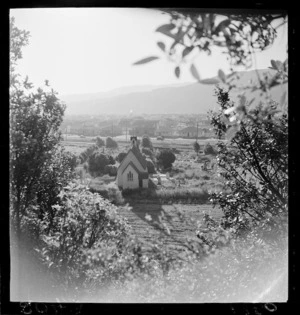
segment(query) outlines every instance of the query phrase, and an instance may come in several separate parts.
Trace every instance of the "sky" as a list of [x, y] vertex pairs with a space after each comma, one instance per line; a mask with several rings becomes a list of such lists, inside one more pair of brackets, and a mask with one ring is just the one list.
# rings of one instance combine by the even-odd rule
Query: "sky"
[[[182, 69], [180, 80], [174, 76], [174, 64], [167, 60], [163, 53], [156, 44], [159, 40], [167, 42], [166, 36], [154, 31], [158, 26], [168, 23], [169, 18], [159, 11], [134, 8], [72, 8], [40, 9], [35, 8], [31, 9], [12, 9], [10, 15], [15, 17], [17, 27], [29, 31], [31, 35], [28, 46], [23, 48], [23, 57], [20, 61], [17, 69], [20, 74], [28, 76], [30, 81], [37, 87], [44, 84], [45, 79], [49, 80], [51, 87], [62, 95], [103, 92], [126, 86], [151, 85], [171, 85], [181, 83], [194, 83], [195, 81], [189, 71], [188, 65]], [[212, 55], [201, 54], [194, 62], [202, 78], [209, 78], [217, 75], [219, 69], [222, 69], [225, 73], [229, 73], [229, 65], [225, 55], [217, 51], [213, 51]], [[287, 28], [285, 27], [278, 33], [278, 37], [273, 46], [265, 52], [256, 54], [256, 68], [264, 69], [270, 66], [270, 59], [285, 60], [287, 55]], [[163, 57], [146, 65], [134, 66], [132, 64], [140, 59], [153, 55]]]

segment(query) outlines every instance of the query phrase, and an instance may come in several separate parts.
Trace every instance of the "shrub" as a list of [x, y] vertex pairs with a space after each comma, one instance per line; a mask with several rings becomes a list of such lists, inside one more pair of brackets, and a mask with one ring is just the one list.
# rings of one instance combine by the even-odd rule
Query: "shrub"
[[110, 155], [108, 156], [109, 160], [109, 164], [114, 165], [115, 163], [115, 159], [113, 158], [114, 157]]
[[196, 140], [193, 145], [195, 152], [198, 154], [200, 150], [200, 146], [198, 142]]
[[153, 162], [152, 160], [147, 158], [146, 160], [147, 164], [148, 172], [149, 174], [153, 174], [156, 173], [155, 167]]
[[204, 150], [205, 155], [206, 154], [216, 155], [217, 153], [215, 149], [214, 150], [213, 146], [208, 143], [204, 146], [203, 152]]
[[151, 158], [152, 160], [153, 155], [153, 151], [150, 149], [146, 147], [143, 147], [142, 149], [142, 153]]
[[96, 139], [96, 144], [98, 147], [102, 147], [105, 146], [105, 142], [102, 138], [98, 137]]
[[116, 141], [110, 137], [107, 137], [106, 140], [106, 148], [110, 148], [114, 149], [118, 147], [118, 145]]
[[115, 165], [109, 164], [107, 165], [105, 165], [104, 170], [104, 174], [108, 174], [110, 176], [116, 176], [117, 174], [117, 167]]
[[116, 162], [117, 160], [120, 164], [121, 163], [127, 154], [126, 152], [120, 152], [116, 158]]
[[91, 155], [96, 151], [98, 150], [98, 146], [94, 144], [95, 145], [90, 146], [82, 152], [79, 156], [79, 157], [81, 161], [81, 163], [82, 163], [86, 162]]
[[174, 153], [172, 151], [165, 149], [164, 149], [160, 151], [159, 152], [156, 158], [157, 158], [158, 163], [164, 167], [166, 169], [172, 167], [172, 165], [176, 158]]
[[105, 166], [109, 164], [109, 157], [105, 154], [102, 153], [98, 151], [96, 151], [89, 157], [88, 162], [88, 167], [89, 171], [93, 176], [97, 176], [103, 173], [104, 171]]
[[147, 149], [153, 150], [153, 147], [150, 137], [146, 135], [145, 134], [142, 138], [141, 146], [144, 148], [149, 148]]

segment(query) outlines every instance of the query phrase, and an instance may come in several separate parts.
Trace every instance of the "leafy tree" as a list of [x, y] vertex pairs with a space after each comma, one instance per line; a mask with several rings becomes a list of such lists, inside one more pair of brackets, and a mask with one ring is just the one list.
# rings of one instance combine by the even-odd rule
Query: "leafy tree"
[[198, 142], [196, 140], [193, 145], [195, 152], [198, 154], [200, 150], [200, 146]]
[[153, 174], [156, 173], [155, 166], [152, 160], [148, 158], [146, 158], [148, 172], [149, 174]]
[[109, 174], [109, 176], [116, 176], [117, 174], [117, 167], [115, 165], [109, 164], [107, 165], [105, 165], [104, 170], [104, 174]]
[[[21, 80], [19, 75], [15, 73], [15, 67], [18, 61], [22, 56], [21, 51], [22, 47], [28, 43], [29, 32], [18, 30], [14, 23], [13, 17], [10, 22], [10, 40], [11, 74], [10, 97], [10, 163], [11, 175], [10, 179], [11, 191], [11, 205], [12, 221], [20, 237], [22, 222], [30, 215], [29, 211], [33, 209], [30, 205], [36, 207], [36, 212], [41, 216], [45, 209], [41, 206], [52, 200], [58, 186], [65, 185], [68, 180], [72, 177], [71, 172], [75, 166], [74, 157], [71, 158], [59, 145], [61, 138], [59, 128], [63, 118], [65, 107], [59, 100], [56, 92], [48, 88], [48, 81], [44, 90], [39, 87], [36, 92], [32, 90], [33, 86], [27, 79]], [[62, 166], [63, 164], [66, 168], [65, 172], [56, 168]], [[68, 168], [65, 163], [70, 163]]]
[[100, 152], [101, 151], [95, 151], [89, 158], [88, 160], [89, 172], [95, 176], [97, 176], [103, 173], [106, 165], [110, 164], [109, 156]]
[[146, 156], [150, 158], [152, 160], [154, 159], [154, 155], [153, 151], [149, 148], [145, 147], [142, 148], [142, 153]]
[[147, 148], [151, 150], [153, 150], [153, 147], [152, 142], [149, 136], [145, 135], [143, 135], [142, 140], [142, 144], [141, 144], [143, 148]]
[[96, 140], [96, 144], [99, 148], [105, 146], [105, 143], [103, 139], [99, 137], [97, 137]]
[[110, 155], [108, 156], [109, 160], [109, 164], [114, 165], [115, 163], [115, 159], [113, 158], [114, 157]]
[[176, 158], [174, 153], [170, 150], [164, 149], [160, 151], [159, 152], [156, 157], [159, 164], [166, 168], [172, 167], [172, 165]]
[[93, 145], [92, 145], [85, 149], [79, 156], [81, 163], [82, 163], [86, 162], [91, 155], [100, 148], [95, 144]]
[[116, 158], [116, 162], [117, 160], [120, 164], [121, 163], [123, 159], [124, 159], [127, 154], [126, 152], [120, 152]]
[[118, 147], [118, 145], [116, 141], [110, 137], [107, 137], [106, 140], [106, 148], [111, 148], [113, 149]]
[[[223, 225], [227, 227], [233, 227], [237, 230], [250, 228], [254, 226], [266, 226], [272, 231], [284, 228], [287, 222], [288, 173], [288, 124], [287, 115], [276, 110], [278, 104], [271, 102], [267, 111], [268, 119], [258, 119], [262, 112], [261, 105], [252, 109], [248, 109], [249, 114], [239, 125], [239, 129], [233, 136], [228, 144], [223, 142], [218, 143], [218, 154], [217, 158], [218, 164], [221, 169], [221, 175], [226, 179], [225, 186], [228, 193], [212, 193], [212, 202], [222, 207], [225, 217]], [[218, 86], [216, 92], [221, 110], [216, 113], [212, 113], [211, 121], [217, 134], [224, 134], [230, 127], [230, 116], [221, 114], [227, 111], [235, 106], [230, 100], [228, 92]]]
[[213, 147], [210, 143], [206, 143], [203, 150], [205, 154], [208, 154], [215, 155], [216, 153], [215, 149]]

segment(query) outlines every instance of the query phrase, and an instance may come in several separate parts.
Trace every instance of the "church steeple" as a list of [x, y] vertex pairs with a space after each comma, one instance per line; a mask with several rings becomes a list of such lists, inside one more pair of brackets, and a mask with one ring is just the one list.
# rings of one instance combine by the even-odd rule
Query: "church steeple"
[[136, 138], [136, 136], [132, 136], [130, 137], [131, 143], [131, 147], [134, 148], [138, 148], [137, 136]]

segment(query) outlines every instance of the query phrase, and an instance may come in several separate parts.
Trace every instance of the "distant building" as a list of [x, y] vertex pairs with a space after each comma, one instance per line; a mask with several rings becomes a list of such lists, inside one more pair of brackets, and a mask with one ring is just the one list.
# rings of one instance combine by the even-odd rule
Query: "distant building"
[[117, 172], [117, 184], [121, 189], [126, 189], [148, 188], [149, 178], [146, 159], [144, 157], [141, 153], [138, 146], [137, 141], [137, 137], [131, 136], [131, 147], [127, 154], [119, 166]]
[[197, 127], [188, 127], [184, 128], [178, 131], [179, 136], [182, 137], [193, 138], [197, 137]]

